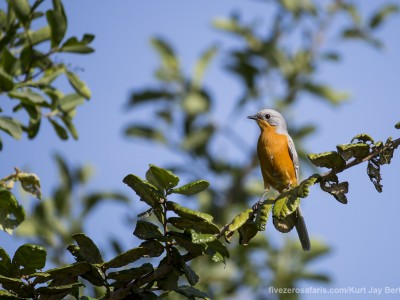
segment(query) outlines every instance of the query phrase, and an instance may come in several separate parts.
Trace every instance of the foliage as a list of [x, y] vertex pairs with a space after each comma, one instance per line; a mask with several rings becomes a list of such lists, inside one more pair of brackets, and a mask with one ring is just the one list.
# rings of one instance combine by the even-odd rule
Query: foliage
[[[76, 37], [66, 38], [67, 24], [67, 19], [61, 0], [52, 0], [53, 7], [44, 12], [40, 10], [44, 0], [36, 0], [32, 5], [26, 0], [7, 0], [7, 10], [0, 9], [0, 94], [6, 95], [9, 100], [9, 105], [2, 104], [0, 111], [0, 131], [7, 134], [16, 139], [20, 139], [24, 133], [31, 139], [35, 138], [39, 131], [43, 119], [47, 119], [50, 123], [59, 137], [64, 140], [71, 136], [76, 140], [79, 134], [73, 123], [73, 119], [76, 113], [76, 108], [91, 97], [91, 92], [85, 83], [64, 63], [60, 61], [59, 56], [55, 61], [54, 56], [61, 53], [69, 53], [86, 54], [94, 51], [89, 45], [94, 39], [93, 35], [85, 34], [81, 40]], [[24, 208], [18, 204], [16, 197], [11, 191], [13, 182], [19, 180], [24, 190], [40, 198], [40, 183], [38, 177], [34, 174], [30, 174], [17, 170], [15, 173], [0, 180], [0, 199], [4, 208], [0, 221], [0, 228], [10, 233], [19, 224], [24, 220], [25, 215]], [[57, 87], [58, 80], [63, 74], [68, 81], [73, 91], [66, 94]], [[28, 117], [27, 125], [11, 116], [20, 115], [23, 111]], [[4, 145], [0, 136], [0, 151]], [[2, 111], [12, 107], [10, 112]]]
[[[306, 95], [333, 105], [339, 105], [350, 97], [318, 79], [317, 70], [327, 62], [338, 62], [341, 58], [339, 43], [328, 40], [332, 33], [344, 41], [361, 41], [378, 49], [383, 45], [375, 33], [391, 15], [399, 11], [397, 4], [381, 5], [371, 16], [363, 16], [355, 5], [348, 1], [332, 1], [328, 2], [275, 0], [264, 2], [272, 11], [270, 21], [261, 33], [256, 24], [244, 22], [239, 14], [213, 20], [214, 29], [238, 39], [238, 46], [221, 51], [221, 46], [206, 47], [191, 73], [187, 75], [176, 52], [166, 39], [158, 37], [151, 38], [151, 44], [160, 57], [160, 66], [155, 73], [158, 85], [135, 89], [128, 104], [137, 114], [144, 106], [153, 111], [150, 124], [139, 120], [126, 127], [125, 135], [158, 143], [185, 158], [181, 164], [172, 165], [168, 170], [151, 164], [143, 179], [134, 174], [127, 175], [122, 181], [133, 189], [147, 209], [138, 215], [133, 234], [138, 243], [134, 248], [123, 251], [116, 240], [111, 241], [117, 253], [110, 259], [83, 230], [83, 223], [94, 207], [107, 200], [127, 202], [128, 198], [118, 192], [100, 191], [86, 193], [81, 190], [89, 178], [87, 168], [73, 168], [60, 156], [54, 156], [62, 180], [51, 196], [35, 202], [29, 218], [11, 191], [15, 182], [20, 182], [22, 189], [40, 199], [41, 195], [39, 178], [34, 174], [15, 169], [15, 173], [0, 179], [0, 228], [10, 233], [19, 225], [16, 232], [30, 238], [32, 242], [20, 246], [12, 257], [0, 247], [0, 297], [6, 299], [62, 299], [66, 297], [90, 299], [89, 295], [104, 299], [133, 299], [180, 298], [221, 299], [237, 295], [240, 288], [247, 288], [260, 299], [266, 299], [265, 293], [260, 293], [260, 286], [267, 284], [272, 287], [296, 287], [300, 280], [330, 282], [326, 274], [308, 271], [308, 263], [330, 252], [329, 247], [313, 240], [311, 252], [303, 252], [297, 243], [287, 239], [282, 247], [276, 248], [260, 231], [265, 231], [270, 214], [275, 218], [283, 218], [295, 210], [301, 198], [308, 197], [311, 186], [319, 183], [322, 190], [331, 194], [341, 203], [347, 203], [348, 182], [339, 182], [339, 173], [360, 163], [368, 162], [367, 173], [378, 192], [382, 191], [380, 167], [389, 163], [400, 141], [389, 138], [386, 143], [376, 142], [366, 134], [357, 135], [349, 144], [338, 145], [336, 151], [308, 155], [300, 145], [302, 140], [315, 131], [315, 125], [308, 124], [290, 132], [297, 144], [302, 163], [330, 169], [322, 174], [315, 174], [280, 195], [267, 194], [267, 199], [249, 209], [249, 201], [262, 193], [262, 186], [253, 171], [257, 166], [255, 147], [247, 151], [231, 120], [254, 105], [275, 107], [287, 112], [294, 103]], [[0, 131], [20, 140], [24, 132], [31, 140], [37, 135], [43, 119], [47, 119], [60, 139], [79, 138], [73, 122], [77, 107], [92, 96], [89, 88], [67, 64], [54, 59], [54, 55], [66, 52], [84, 54], [94, 52], [90, 45], [95, 36], [86, 33], [81, 39], [74, 37], [66, 38], [67, 18], [61, 0], [53, 0], [51, 9], [41, 12], [43, 0], [7, 0], [7, 11], [0, 10], [0, 93], [8, 97], [13, 108], [8, 112], [0, 111]], [[226, 116], [216, 116], [216, 106], [220, 101], [206, 84], [205, 72], [219, 52], [224, 56], [224, 71], [238, 79], [243, 95], [226, 103]], [[240, 150], [247, 159], [235, 160], [214, 150], [222, 138], [228, 140]], [[69, 81], [72, 93], [60, 91], [57, 80], [63, 76]], [[197, 179], [181, 186], [178, 174]], [[28, 124], [14, 118], [20, 112], [27, 113]], [[75, 261], [71, 263], [64, 255], [65, 243]], [[331, 25], [344, 16], [346, 21], [339, 29]], [[198, 197], [198, 206], [187, 197]], [[240, 246], [232, 239], [237, 231]], [[45, 270], [47, 260], [53, 265]], [[293, 48], [292, 39], [300, 42]], [[209, 181], [197, 180], [205, 176]]]
[[[29, 298], [42, 298], [61, 299], [69, 295], [76, 297], [82, 294], [82, 281], [86, 282], [85, 286], [104, 287], [104, 299], [119, 299], [156, 297], [162, 293], [173, 295], [180, 294], [188, 298], [210, 299], [207, 293], [194, 287], [200, 279], [188, 262], [200, 256], [207, 255], [212, 262], [226, 262], [229, 252], [225, 245], [219, 240], [222, 236], [218, 226], [214, 223], [211, 215], [184, 207], [168, 198], [175, 194], [197, 194], [207, 187], [207, 181], [195, 181], [176, 188], [180, 178], [170, 171], [151, 165], [144, 180], [133, 174], [127, 175], [123, 181], [136, 192], [140, 200], [148, 205], [149, 209], [140, 214], [133, 234], [142, 241], [139, 246], [121, 253], [109, 260], [105, 260], [95, 242], [83, 233], [76, 233], [71, 236], [75, 243], [69, 245], [67, 249], [75, 259], [74, 263], [42, 271], [45, 265], [47, 253], [44, 247], [26, 243], [19, 248], [12, 258], [0, 247], [0, 282], [3, 288], [2, 293], [10, 299]], [[288, 270], [286, 281], [292, 283], [304, 278], [313, 279], [327, 278], [325, 275], [307, 273], [301, 263], [295, 273]], [[316, 251], [309, 254], [301, 254], [300, 248], [292, 243], [289, 250], [300, 254], [299, 258], [306, 262], [325, 253], [329, 250], [322, 245], [323, 252], [318, 246]], [[249, 212], [247, 211], [234, 219], [228, 227], [232, 232], [245, 227]], [[266, 247], [272, 255], [281, 255], [279, 251]], [[158, 265], [149, 263], [149, 258], [158, 258]], [[307, 261], [300, 257], [308, 257]], [[247, 234], [241, 234], [245, 239]], [[203, 188], [197, 188], [200, 184]]]

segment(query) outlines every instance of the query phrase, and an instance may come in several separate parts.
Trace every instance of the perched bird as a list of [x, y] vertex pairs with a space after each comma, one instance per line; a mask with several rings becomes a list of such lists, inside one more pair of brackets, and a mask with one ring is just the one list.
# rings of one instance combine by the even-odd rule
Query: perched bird
[[[271, 186], [280, 193], [297, 185], [299, 173], [299, 161], [293, 140], [288, 133], [286, 123], [282, 115], [278, 112], [272, 109], [265, 109], [258, 112], [256, 115], [248, 116], [248, 118], [256, 121], [261, 130], [257, 147], [257, 152], [261, 167], [265, 191], [264, 196]], [[310, 251], [310, 242], [307, 230], [300, 207], [299, 205], [295, 212], [283, 219], [274, 218], [274, 224], [277, 229], [282, 232], [288, 232], [295, 226], [303, 249], [303, 250]]]

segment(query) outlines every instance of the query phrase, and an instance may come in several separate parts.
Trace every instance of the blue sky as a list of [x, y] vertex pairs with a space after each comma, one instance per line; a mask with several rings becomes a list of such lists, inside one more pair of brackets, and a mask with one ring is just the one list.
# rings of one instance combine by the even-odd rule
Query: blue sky
[[[190, 72], [198, 56], [210, 43], [219, 42], [225, 52], [233, 41], [212, 28], [211, 19], [220, 16], [227, 16], [237, 8], [246, 20], [261, 16], [265, 6], [259, 1], [177, 1], [115, 1], [106, 3], [93, 0], [64, 2], [69, 21], [69, 35], [95, 34], [94, 48], [97, 52], [88, 56], [67, 55], [62, 59], [85, 69], [78, 73], [92, 89], [92, 100], [78, 109], [76, 123], [80, 137], [78, 141], [61, 142], [48, 125], [43, 126], [37, 139], [16, 141], [2, 135], [4, 149], [0, 156], [0, 178], [11, 173], [14, 166], [27, 169], [38, 174], [42, 181], [44, 195], [49, 194], [55, 184], [56, 172], [51, 153], [61, 152], [72, 165], [89, 164], [94, 166], [96, 172], [88, 189], [106, 188], [130, 192], [120, 181], [127, 173], [134, 173], [143, 176], [149, 163], [163, 165], [178, 158], [150, 144], [124, 139], [123, 128], [131, 121], [133, 115], [126, 112], [126, 103], [133, 88], [151, 85], [158, 61], [149, 44], [149, 38], [154, 35], [161, 35], [171, 41], [178, 53], [185, 71]], [[332, 255], [312, 265], [313, 270], [325, 271], [332, 276], [333, 281], [330, 287], [399, 287], [400, 269], [400, 243], [397, 237], [399, 225], [398, 177], [400, 158], [396, 153], [391, 165], [382, 167], [383, 193], [377, 193], [365, 172], [367, 165], [362, 165], [345, 172], [339, 179], [350, 181], [349, 202], [346, 206], [338, 203], [331, 196], [313, 188], [309, 197], [302, 204], [310, 235], [329, 244], [333, 250]], [[354, 42], [341, 47], [344, 59], [340, 64], [326, 65], [319, 72], [320, 78], [336, 87], [351, 92], [351, 100], [338, 108], [322, 103], [318, 100], [304, 97], [295, 106], [288, 121], [297, 124], [316, 123], [319, 131], [306, 141], [304, 147], [314, 153], [333, 150], [337, 144], [349, 142], [354, 135], [363, 132], [368, 133], [377, 140], [385, 140], [389, 136], [398, 137], [400, 133], [393, 126], [400, 120], [399, 99], [400, 41], [398, 37], [400, 17], [390, 20], [378, 33], [387, 46], [379, 52]], [[95, 211], [85, 228], [98, 244], [105, 246], [106, 237], [116, 234], [127, 238], [126, 247], [134, 246], [131, 237], [132, 228], [127, 228], [121, 218], [126, 213], [124, 206], [108, 204]], [[212, 89], [217, 99], [236, 99], [241, 93], [239, 82], [222, 72], [223, 61], [219, 55], [207, 74], [205, 84]], [[235, 120], [235, 128], [249, 144], [245, 147], [255, 145], [259, 129], [245, 118], [251, 111], [245, 111], [241, 120]], [[0, 244], [10, 252], [14, 252], [19, 245], [3, 233], [0, 237]], [[366, 12], [376, 7], [371, 2], [357, 1]], [[282, 235], [270, 230], [269, 235], [279, 243]], [[303, 299], [319, 299], [319, 295], [304, 295]], [[224, 117], [224, 106], [221, 100], [218, 109]], [[341, 299], [354, 299], [354, 295], [340, 295]], [[236, 154], [227, 144], [228, 155]], [[393, 294], [385, 294], [385, 299], [396, 298]], [[340, 296], [331, 294], [324, 297], [335, 299]], [[365, 300], [373, 295], [362, 295]]]

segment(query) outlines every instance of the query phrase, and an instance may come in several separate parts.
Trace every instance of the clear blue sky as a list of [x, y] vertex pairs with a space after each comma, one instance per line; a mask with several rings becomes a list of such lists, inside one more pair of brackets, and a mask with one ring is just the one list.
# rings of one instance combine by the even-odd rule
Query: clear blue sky
[[[120, 180], [128, 173], [144, 175], [149, 163], [164, 165], [171, 160], [179, 159], [150, 144], [123, 139], [122, 129], [131, 121], [132, 114], [126, 113], [125, 106], [131, 89], [149, 85], [154, 81], [152, 76], [158, 61], [148, 42], [151, 35], [165, 36], [172, 42], [182, 61], [183, 68], [189, 73], [200, 53], [213, 42], [220, 41], [224, 52], [232, 41], [211, 28], [210, 22], [216, 16], [227, 16], [235, 9], [239, 9], [246, 20], [261, 16], [265, 6], [259, 1], [152, 1], [117, 1], [109, 2], [88, 0], [83, 1], [64, 1], [69, 21], [69, 34], [81, 36], [85, 32], [95, 34], [94, 54], [83, 57], [69, 55], [62, 59], [85, 69], [80, 75], [92, 89], [92, 100], [79, 108], [76, 123], [80, 136], [79, 141], [61, 142], [47, 123], [34, 141], [15, 141], [3, 135], [4, 149], [0, 156], [0, 178], [11, 173], [14, 167], [27, 168], [41, 177], [44, 195], [49, 194], [55, 184], [56, 172], [51, 156], [55, 152], [61, 152], [71, 164], [91, 164], [97, 170], [89, 189], [107, 188], [130, 193]], [[350, 181], [349, 202], [346, 206], [338, 203], [331, 196], [313, 188], [311, 196], [302, 202], [310, 235], [332, 245], [333, 254], [311, 266], [314, 270], [325, 271], [332, 276], [333, 282], [328, 287], [400, 287], [400, 242], [397, 236], [400, 223], [398, 185], [400, 156], [396, 153], [391, 165], [382, 167], [384, 193], [377, 193], [365, 172], [367, 165], [361, 165], [346, 172], [339, 178]], [[394, 129], [394, 124], [400, 120], [399, 88], [400, 52], [399, 28], [400, 18], [396, 16], [378, 32], [387, 46], [382, 52], [352, 42], [341, 48], [344, 58], [341, 64], [326, 66], [318, 72], [321, 79], [351, 93], [351, 101], [337, 108], [322, 103], [318, 100], [305, 97], [293, 109], [291, 122], [295, 124], [316, 123], [319, 131], [306, 141], [305, 148], [314, 153], [333, 150], [337, 144], [346, 143], [357, 133], [367, 132], [377, 140], [384, 140], [389, 136], [398, 137], [400, 132]], [[85, 228], [98, 244], [105, 246], [107, 236], [117, 234], [127, 239], [125, 247], [134, 246], [130, 241], [132, 229], [125, 226], [121, 217], [126, 213], [121, 205], [106, 205], [93, 214]], [[237, 98], [241, 93], [238, 82], [221, 71], [223, 63], [218, 55], [206, 78], [206, 84], [214, 91], [216, 98], [227, 102]], [[258, 129], [244, 118], [251, 112], [245, 111], [242, 120], [235, 120], [236, 128], [250, 146], [255, 145]], [[0, 232], [0, 244], [12, 253], [19, 246], [9, 237]], [[369, 11], [375, 7], [375, 3], [359, 0], [363, 10]], [[323, 295], [330, 299], [354, 299], [355, 295]], [[320, 299], [320, 295], [304, 295], [303, 299]], [[282, 239], [277, 233], [268, 232], [275, 240]], [[385, 299], [395, 299], [400, 295], [384, 295]], [[219, 108], [224, 116], [223, 101]], [[363, 300], [373, 296], [363, 294]]]

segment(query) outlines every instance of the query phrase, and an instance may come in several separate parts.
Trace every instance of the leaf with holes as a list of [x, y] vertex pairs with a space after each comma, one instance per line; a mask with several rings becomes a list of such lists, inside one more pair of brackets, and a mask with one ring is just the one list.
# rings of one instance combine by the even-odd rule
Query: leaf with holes
[[320, 186], [322, 190], [329, 193], [334, 196], [336, 200], [343, 204], [347, 204], [347, 198], [345, 194], [348, 193], [348, 182], [343, 182], [339, 183], [338, 177], [335, 175], [333, 175], [328, 178], [321, 181]]
[[340, 170], [344, 168], [346, 164], [345, 160], [343, 159], [341, 155], [334, 151], [330, 151], [332, 152], [327, 152], [316, 154], [309, 154], [308, 157], [312, 163], [313, 164], [318, 167], [323, 167], [338, 170]]
[[370, 147], [368, 144], [362, 143], [356, 143], [354, 144], [346, 144], [338, 145], [337, 148], [338, 152], [346, 161], [352, 158], [354, 158], [357, 160], [361, 160], [370, 154]]

